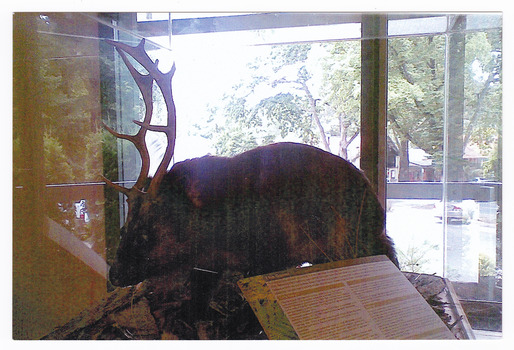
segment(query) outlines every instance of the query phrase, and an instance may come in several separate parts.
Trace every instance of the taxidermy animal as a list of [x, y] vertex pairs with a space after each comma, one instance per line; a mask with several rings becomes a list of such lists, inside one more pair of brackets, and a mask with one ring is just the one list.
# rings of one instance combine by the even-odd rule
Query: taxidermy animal
[[[163, 75], [145, 52], [144, 40], [136, 47], [111, 41], [129, 69], [141, 91], [147, 110], [143, 122], [135, 121], [141, 127], [136, 135], [123, 135], [105, 126], [114, 135], [132, 142], [141, 154], [142, 162], [141, 174], [132, 188], [124, 188], [105, 179], [107, 183], [126, 195], [129, 209], [114, 262], [110, 269], [109, 276], [112, 285], [123, 286], [135, 284], [151, 277], [171, 275], [177, 269], [191, 270], [195, 268], [218, 272], [230, 270], [240, 271], [247, 276], [262, 274], [297, 266], [305, 262], [313, 264], [372, 255], [384, 254], [397, 264], [392, 242], [384, 231], [384, 211], [365, 176], [355, 167], [341, 158], [311, 146], [293, 143], [279, 143], [257, 148], [231, 158], [208, 156], [177, 163], [168, 171], [175, 145], [175, 108], [171, 92], [171, 79], [176, 67]], [[153, 178], [148, 180], [149, 156], [144, 140], [147, 130], [164, 132], [168, 139], [168, 145], [161, 164]], [[150, 125], [152, 106], [152, 89], [154, 80], [163, 94], [167, 109], [168, 125], [163, 126]], [[126, 58], [126, 54], [130, 55], [148, 71], [147, 75], [139, 73]]]

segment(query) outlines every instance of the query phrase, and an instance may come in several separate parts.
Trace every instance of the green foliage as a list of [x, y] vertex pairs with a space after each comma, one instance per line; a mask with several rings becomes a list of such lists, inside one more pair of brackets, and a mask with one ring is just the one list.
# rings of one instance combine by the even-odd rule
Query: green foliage
[[39, 73], [40, 86], [43, 90], [40, 107], [45, 135], [44, 151], [45, 159], [45, 171], [48, 181], [54, 183], [54, 181], [66, 183], [97, 180], [98, 174], [102, 172], [101, 164], [92, 159], [102, 155], [98, 152], [100, 145], [96, 127], [92, 121], [92, 116], [97, 113], [95, 104], [90, 101], [97, 99], [95, 84], [91, 77], [91, 63], [89, 59], [53, 59], [53, 50], [70, 50], [68, 41], [53, 41], [41, 46], [42, 58]]
[[483, 163], [483, 172], [482, 176], [488, 179], [496, 181], [502, 181], [501, 163], [501, 159], [499, 153], [498, 147], [498, 143], [496, 143], [490, 154], [492, 155]]
[[[242, 150], [248, 146], [259, 145], [286, 140], [290, 140], [318, 146], [330, 150], [326, 134], [345, 139], [339, 144], [345, 147], [355, 138], [359, 129], [358, 125], [360, 118], [360, 57], [357, 42], [324, 45], [296, 44], [276, 46], [272, 47], [268, 54], [257, 58], [248, 66], [252, 77], [239, 83], [224, 99], [224, 107], [220, 109], [211, 109], [211, 119], [208, 133], [203, 132], [203, 136], [216, 139], [216, 150], [221, 154], [231, 154], [236, 150]], [[319, 69], [325, 72], [320, 80], [313, 79]], [[327, 59], [330, 49], [334, 54]], [[237, 138], [236, 142], [230, 141], [232, 137]], [[348, 85], [352, 87], [351, 91], [347, 92]]]
[[[217, 148], [224, 154], [232, 153], [234, 143], [228, 141], [231, 136], [239, 138], [238, 144], [260, 144], [294, 138], [302, 142], [317, 145], [328, 150], [327, 134], [331, 136], [331, 141], [338, 140], [338, 154], [347, 158], [347, 148], [360, 131], [360, 92], [361, 88], [360, 41], [344, 41], [324, 44], [297, 44], [273, 46], [268, 54], [257, 58], [248, 66], [253, 75], [239, 84], [224, 99], [225, 107], [216, 111], [226, 117], [223, 127], [214, 130], [225, 134], [217, 137]], [[407, 147], [408, 143], [423, 150], [432, 157], [435, 165], [441, 168], [443, 155], [445, 46], [445, 37], [441, 35], [389, 39], [388, 100], [388, 134], [398, 149]], [[493, 160], [501, 124], [501, 37], [492, 33], [470, 33], [466, 35], [464, 142], [478, 145], [483, 153]], [[231, 150], [223, 151], [223, 144], [227, 141]], [[259, 94], [264, 85], [268, 88], [266, 95]], [[478, 173], [476, 169], [469, 169], [469, 175]], [[248, 138], [244, 143], [241, 138]]]
[[[397, 143], [398, 149], [408, 141], [432, 156], [436, 165], [442, 167], [443, 137], [445, 44], [444, 35], [432, 36], [389, 39], [388, 129], [390, 138]], [[501, 98], [502, 94], [501, 79], [501, 37], [492, 32], [466, 33], [464, 72], [465, 81], [464, 90], [465, 97], [463, 102], [465, 109], [463, 118], [464, 128], [463, 135], [464, 147], [469, 144], [477, 144], [484, 155], [494, 158], [494, 146], [498, 141], [498, 136], [501, 131]], [[483, 175], [477, 174], [478, 170], [469, 168], [468, 178]]]
[[[106, 124], [115, 127], [117, 115], [116, 110], [118, 101], [115, 94], [113, 48], [105, 43], [73, 36], [65, 37], [43, 34], [38, 37], [38, 46], [34, 48], [38, 59], [36, 80], [40, 91], [38, 98], [38, 110], [40, 114], [41, 125], [34, 126], [43, 128], [43, 140], [44, 176], [46, 184], [64, 184], [98, 182], [100, 173], [113, 180], [118, 179], [117, 156], [117, 142], [115, 138], [103, 132], [99, 124], [99, 119], [105, 111]], [[112, 191], [106, 191], [104, 200], [99, 196], [96, 202], [86, 197], [89, 221], [75, 218], [73, 202], [68, 202], [67, 196], [58, 197], [68, 189], [64, 186], [49, 195], [46, 207], [46, 214], [80, 239], [84, 240], [93, 245], [92, 249], [104, 255], [105, 239], [109, 245], [115, 243], [119, 234], [119, 193]], [[132, 109], [137, 113], [141, 113], [142, 109], [139, 92], [131, 79], [124, 79], [120, 88], [124, 95], [135, 101], [131, 106], [123, 106]], [[48, 23], [41, 22], [40, 32], [67, 32], [67, 28], [60, 28], [73, 15], [56, 13]], [[18, 139], [15, 143], [14, 155], [16, 159], [23, 156], [23, 150]], [[127, 108], [124, 115], [135, 120]], [[109, 259], [113, 257], [113, 252], [108, 250], [107, 254]], [[125, 67], [124, 74], [128, 75]]]
[[326, 109], [326, 113], [322, 114], [322, 120], [330, 126], [330, 135], [339, 138], [339, 155], [348, 160], [347, 148], [360, 131], [360, 127], [361, 79], [361, 65], [360, 42], [356, 41], [342, 41], [325, 45], [329, 53], [323, 60], [323, 79], [322, 92]]
[[361, 71], [360, 70], [360, 42], [356, 41], [344, 41], [326, 45], [330, 55], [324, 58], [323, 65], [324, 83], [323, 87], [327, 102], [339, 113], [352, 117], [351, 124], [357, 124], [357, 120], [360, 120]]
[[[302, 85], [311, 77], [305, 67], [299, 67], [307, 57], [310, 50], [310, 45], [286, 45], [272, 48], [268, 56], [258, 57], [249, 67], [252, 76], [250, 80], [246, 80], [235, 86], [231, 93], [227, 94], [224, 99], [223, 108], [211, 108], [211, 116], [207, 127], [208, 131], [202, 130], [202, 136], [213, 140], [217, 154], [224, 155], [232, 155], [258, 146], [275, 142], [286, 139], [292, 139], [312, 144], [317, 142], [317, 138], [311, 130], [311, 116], [309, 109], [308, 97], [303, 93]], [[283, 69], [292, 67], [293, 77], [289, 74], [285, 75]], [[261, 100], [255, 101], [255, 91], [266, 91], [259, 94]], [[295, 86], [289, 89], [285, 86]]]
[[400, 268], [402, 271], [419, 273], [424, 272], [425, 266], [429, 261], [429, 258], [427, 257], [427, 253], [439, 249], [438, 245], [431, 244], [427, 241], [424, 241], [421, 245], [413, 246], [409, 246], [406, 251], [404, 251], [397, 249]]
[[[271, 51], [269, 57], [271, 58], [268, 62], [272, 67], [274, 72], [276, 73], [286, 66], [290, 66], [298, 63], [302, 64], [308, 59], [311, 48], [311, 44], [294, 44], [292, 45], [288, 45], [274, 46]], [[306, 71], [303, 71], [303, 75], [307, 73]], [[306, 75], [303, 77], [308, 79]]]
[[302, 136], [302, 141], [308, 144], [311, 135], [307, 132], [311, 124], [310, 120], [305, 112], [305, 101], [298, 96], [290, 93], [280, 93], [278, 94], [261, 100], [251, 112], [252, 120], [258, 120], [261, 127], [264, 125], [267, 128], [277, 125], [280, 132], [280, 137], [285, 138], [289, 133], [294, 133]]
[[53, 137], [48, 133], [44, 133], [44, 149], [45, 179], [46, 183], [54, 184], [59, 183], [72, 183], [74, 179], [73, 170], [64, 151], [62, 146], [57, 138]]
[[490, 257], [486, 255], [481, 253], [480, 255], [479, 253], [479, 275], [482, 276], [495, 276], [496, 272], [495, 268], [495, 264], [492, 262]]
[[258, 146], [258, 144], [254, 135], [248, 135], [248, 133], [240, 128], [231, 128], [230, 134], [224, 133], [219, 137], [217, 143], [215, 144], [216, 154], [224, 156], [233, 156], [252, 149]]
[[400, 149], [401, 140], [407, 140], [431, 155], [436, 159], [442, 159], [443, 128], [444, 88], [444, 36], [429, 36], [425, 37], [397, 38], [389, 40], [389, 67], [388, 74], [389, 78], [388, 95], [388, 123], [391, 139], [398, 140], [397, 148]]
[[465, 115], [465, 133], [464, 138], [465, 142], [472, 142], [478, 145], [485, 154], [495, 157], [492, 153], [498, 141], [498, 136], [501, 131], [502, 105], [501, 60], [501, 41], [499, 37], [484, 32], [472, 33], [467, 36], [466, 51], [465, 92], [466, 96]]

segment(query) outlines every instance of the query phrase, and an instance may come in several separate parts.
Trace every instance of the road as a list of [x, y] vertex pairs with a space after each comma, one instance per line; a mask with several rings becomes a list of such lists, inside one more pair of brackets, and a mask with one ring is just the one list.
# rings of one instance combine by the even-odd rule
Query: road
[[[430, 200], [402, 200], [394, 199], [388, 200], [387, 223], [387, 232], [393, 238], [403, 270], [408, 271], [413, 271], [443, 276], [443, 269], [444, 251], [446, 247], [446, 269], [445, 276], [453, 281], [468, 282], [477, 282], [479, 271], [479, 257], [489, 259], [494, 268], [496, 258], [496, 226], [495, 222], [496, 204], [492, 202], [473, 203], [475, 207], [475, 215], [469, 224], [444, 224], [440, 219], [436, 218], [438, 212], [436, 205], [438, 201]], [[444, 241], [446, 236], [446, 245]]]

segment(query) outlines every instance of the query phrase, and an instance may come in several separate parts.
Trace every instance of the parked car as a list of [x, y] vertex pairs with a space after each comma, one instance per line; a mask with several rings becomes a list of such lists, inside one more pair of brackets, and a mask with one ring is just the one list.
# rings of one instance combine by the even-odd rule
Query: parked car
[[[474, 200], [466, 200], [462, 201], [452, 201], [446, 202], [446, 219], [448, 224], [454, 223], [463, 224], [470, 224], [474, 216], [475, 212], [476, 204]], [[440, 220], [444, 217], [443, 208], [443, 201], [439, 201], [436, 205], [437, 214], [434, 216]]]
[[86, 200], [83, 199], [79, 201], [74, 203], [75, 209], [75, 215], [76, 219], [78, 219], [82, 220], [86, 223], [90, 222], [89, 221], [89, 217], [88, 213]]

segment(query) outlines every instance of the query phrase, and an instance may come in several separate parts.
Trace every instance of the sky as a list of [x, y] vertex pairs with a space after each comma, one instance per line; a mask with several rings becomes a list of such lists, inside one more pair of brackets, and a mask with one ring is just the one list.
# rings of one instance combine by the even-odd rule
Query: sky
[[[258, 56], [269, 52], [270, 44], [322, 40], [333, 40], [337, 38], [357, 38], [360, 34], [360, 24], [350, 23], [346, 24], [262, 30], [256, 31], [226, 32], [172, 36], [171, 43], [169, 37], [149, 38], [162, 45], [171, 47], [171, 51], [161, 50], [159, 55], [165, 57], [160, 59], [162, 71], [168, 71], [173, 61], [176, 66], [176, 72], [173, 79], [173, 91], [174, 99], [177, 110], [177, 140], [174, 160], [178, 161], [203, 155], [214, 152], [208, 141], [200, 137], [189, 135], [189, 131], [194, 123], [200, 123], [208, 117], [207, 106], [221, 106], [221, 101], [225, 93], [229, 93], [234, 85], [250, 74], [247, 65]], [[253, 97], [256, 102], [261, 98], [270, 93], [260, 89]], [[320, 75], [315, 75], [311, 83], [320, 85]], [[158, 158], [159, 150], [156, 150], [155, 158]], [[151, 167], [151, 172], [156, 166]]]

